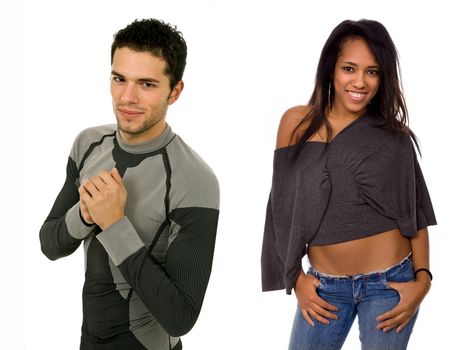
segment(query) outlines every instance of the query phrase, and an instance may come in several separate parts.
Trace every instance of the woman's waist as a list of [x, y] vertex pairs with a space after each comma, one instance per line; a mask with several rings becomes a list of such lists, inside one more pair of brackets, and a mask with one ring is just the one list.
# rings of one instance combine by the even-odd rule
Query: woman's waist
[[308, 255], [310, 262], [314, 269], [327, 274], [336, 275], [347, 275], [364, 274], [382, 270], [399, 262], [407, 256], [411, 250], [410, 241], [401, 235], [398, 229], [395, 229], [353, 240], [340, 243], [325, 245], [311, 245], [308, 251]]

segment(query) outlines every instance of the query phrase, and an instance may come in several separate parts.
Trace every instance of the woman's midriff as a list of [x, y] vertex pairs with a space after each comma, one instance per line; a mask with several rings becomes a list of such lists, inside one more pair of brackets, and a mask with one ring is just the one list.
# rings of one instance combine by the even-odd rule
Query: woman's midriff
[[327, 245], [315, 246], [311, 246], [308, 252], [308, 256], [313, 267], [320, 272], [333, 275], [347, 275], [362, 274], [376, 271], [380, 271], [399, 262], [410, 253], [411, 249], [410, 241], [399, 233], [399, 229], [395, 229], [367, 237], [342, 243]]

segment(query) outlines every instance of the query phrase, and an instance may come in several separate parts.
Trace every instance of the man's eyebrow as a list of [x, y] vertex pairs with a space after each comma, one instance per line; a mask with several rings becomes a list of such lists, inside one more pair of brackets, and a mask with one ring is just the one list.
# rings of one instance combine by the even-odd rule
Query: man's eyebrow
[[123, 75], [113, 70], [111, 71], [111, 75], [115, 75], [121, 77], [123, 77]]
[[[160, 81], [154, 78], [149, 78], [149, 77], [147, 78], [141, 78], [136, 81], [141, 82], [160, 83]], [[117, 76], [122, 78], [126, 78], [123, 75], [113, 70], [111, 72], [112, 75]]]
[[156, 83], [160, 83], [160, 81], [156, 79], [152, 78], [141, 78], [137, 80], [139, 81], [137, 82], [145, 82]]

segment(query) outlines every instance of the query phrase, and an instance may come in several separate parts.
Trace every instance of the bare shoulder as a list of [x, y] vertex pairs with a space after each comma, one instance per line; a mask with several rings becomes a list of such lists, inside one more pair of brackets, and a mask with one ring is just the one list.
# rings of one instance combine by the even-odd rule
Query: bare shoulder
[[277, 135], [276, 149], [288, 146], [294, 144], [300, 132], [307, 125], [300, 125], [304, 118], [311, 110], [311, 106], [307, 105], [300, 105], [291, 108], [286, 111], [283, 115], [280, 122]]

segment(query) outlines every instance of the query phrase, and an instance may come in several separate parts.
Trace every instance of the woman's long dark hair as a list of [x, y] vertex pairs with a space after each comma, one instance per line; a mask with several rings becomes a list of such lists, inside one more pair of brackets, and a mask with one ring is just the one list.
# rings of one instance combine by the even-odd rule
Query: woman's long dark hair
[[397, 134], [405, 134], [409, 133], [418, 148], [418, 144], [415, 136], [408, 127], [408, 115], [400, 79], [400, 70], [397, 50], [386, 28], [377, 21], [363, 19], [358, 21], [347, 20], [342, 22], [334, 29], [323, 47], [317, 68], [314, 91], [309, 102], [311, 109], [299, 125], [296, 130], [304, 123], [309, 121], [311, 123], [297, 141], [296, 155], [300, 152], [305, 142], [325, 124], [327, 131], [327, 144], [333, 138], [331, 126], [326, 118], [326, 111], [333, 101], [334, 95], [332, 79], [338, 57], [346, 40], [350, 38], [360, 38], [365, 41], [374, 55], [379, 65], [380, 83], [377, 93], [367, 107], [368, 112], [375, 116], [384, 118], [386, 128]]

